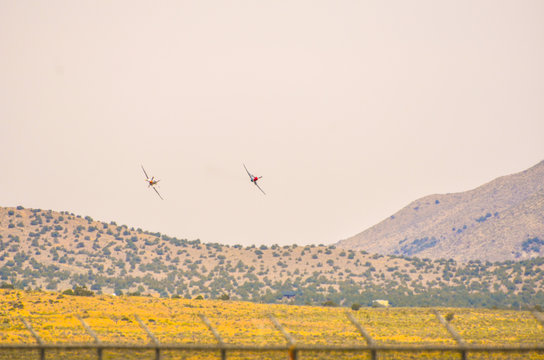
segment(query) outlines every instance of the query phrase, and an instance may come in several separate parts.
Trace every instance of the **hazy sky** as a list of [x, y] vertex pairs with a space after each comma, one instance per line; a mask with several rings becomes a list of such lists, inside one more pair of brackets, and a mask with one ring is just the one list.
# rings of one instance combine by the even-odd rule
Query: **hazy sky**
[[[469, 190], [499, 176], [521, 171], [544, 159], [544, 1], [382, 1], [46, 1], [0, 1], [0, 206], [21, 206], [66, 211], [179, 237], [231, 244], [290, 244], [331, 243], [361, 232], [423, 195]], [[159, 190], [166, 200], [162, 202], [145, 183], [140, 164], [161, 180]], [[260, 176], [265, 197], [249, 181], [241, 163]]]

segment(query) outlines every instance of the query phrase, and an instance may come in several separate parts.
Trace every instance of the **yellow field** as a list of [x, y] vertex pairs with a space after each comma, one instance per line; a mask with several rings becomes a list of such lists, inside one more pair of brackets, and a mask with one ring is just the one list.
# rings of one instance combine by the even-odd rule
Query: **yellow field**
[[[95, 340], [86, 331], [76, 316], [80, 315], [103, 343], [146, 344], [151, 341], [136, 319], [138, 316], [161, 343], [179, 344], [188, 343], [215, 344], [217, 340], [198, 315], [203, 313], [227, 344], [261, 345], [285, 344], [286, 340], [269, 318], [269, 314], [273, 315], [298, 344], [321, 344], [334, 345], [366, 344], [364, 339], [347, 317], [345, 308], [281, 305], [271, 305], [213, 300], [162, 299], [147, 297], [106, 296], [82, 297], [62, 295], [57, 293], [0, 290], [0, 344], [32, 344], [37, 342], [20, 318], [25, 318], [45, 343], [91, 343]], [[538, 344], [544, 342], [544, 329], [530, 312], [475, 309], [442, 309], [437, 310], [444, 316], [452, 312], [453, 318], [450, 323], [468, 344]], [[455, 341], [433, 314], [433, 309], [423, 308], [363, 308], [358, 311], [349, 310], [378, 344], [442, 344], [455, 345]], [[154, 359], [155, 351], [143, 352], [104, 351], [104, 359]], [[96, 359], [96, 350], [91, 351], [47, 352], [46, 359]], [[219, 353], [180, 352], [168, 351], [163, 354], [162, 359], [195, 359], [220, 358]], [[379, 355], [379, 359], [431, 358], [458, 359], [460, 354], [409, 354], [392, 353]], [[323, 358], [368, 359], [369, 354], [313, 353], [300, 352], [299, 359], [314, 359]], [[287, 359], [286, 352], [261, 354], [228, 353], [227, 359]], [[38, 353], [0, 349], [0, 359], [39, 359]], [[499, 355], [492, 358], [544, 359], [544, 354]], [[470, 359], [490, 358], [484, 355], [469, 354]]]

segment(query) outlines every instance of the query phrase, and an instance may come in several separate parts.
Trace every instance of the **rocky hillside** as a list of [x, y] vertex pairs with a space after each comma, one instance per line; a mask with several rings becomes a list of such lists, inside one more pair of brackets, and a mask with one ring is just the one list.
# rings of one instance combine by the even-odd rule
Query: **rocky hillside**
[[432, 195], [416, 200], [387, 219], [355, 236], [338, 242], [338, 246], [346, 249], [365, 250], [372, 253], [424, 257], [433, 259], [444, 258], [461, 261], [476, 260], [488, 261], [520, 260], [544, 256], [544, 160], [533, 167], [519, 173], [498, 178], [473, 190], [460, 193]]
[[285, 294], [295, 294], [288, 301], [300, 304], [320, 304], [328, 301], [339, 304], [369, 304], [375, 299], [388, 299], [393, 305], [412, 306], [435, 305], [468, 306], [514, 306], [544, 304], [544, 258], [518, 262], [492, 263], [475, 262], [459, 264], [452, 260], [435, 260], [379, 255], [321, 245], [303, 246], [230, 246], [202, 243], [198, 240], [179, 239], [126, 226], [102, 222], [68, 213], [47, 210], [0, 207], [0, 287], [13, 287], [26, 289], [63, 290], [84, 286], [97, 293], [134, 293], [168, 296], [216, 298], [227, 298], [271, 303], [286, 301]]

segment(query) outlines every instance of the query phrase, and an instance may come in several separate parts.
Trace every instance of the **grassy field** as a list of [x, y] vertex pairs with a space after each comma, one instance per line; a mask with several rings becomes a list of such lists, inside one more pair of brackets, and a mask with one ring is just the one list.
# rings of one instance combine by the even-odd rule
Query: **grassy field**
[[[135, 317], [139, 317], [160, 342], [177, 344], [190, 343], [214, 344], [217, 340], [198, 315], [204, 314], [227, 344], [263, 345], [285, 344], [286, 340], [269, 318], [269, 314], [273, 315], [298, 344], [367, 344], [347, 317], [345, 308], [261, 304], [213, 300], [162, 299], [149, 297], [107, 296], [82, 297], [62, 295], [58, 293], [0, 290], [0, 344], [22, 343], [31, 344], [37, 342], [20, 319], [25, 318], [45, 343], [90, 343], [94, 341], [75, 315], [80, 315], [103, 343], [147, 344], [151, 341]], [[438, 308], [440, 314], [453, 316], [450, 323], [467, 342], [473, 344], [536, 344], [544, 342], [544, 329], [530, 312], [502, 310]], [[456, 344], [445, 328], [440, 324], [430, 308], [362, 308], [358, 311], [349, 310], [376, 342], [384, 344]], [[96, 350], [71, 352], [47, 352], [46, 359], [96, 359]], [[154, 352], [137, 352], [105, 351], [103, 359], [154, 359]], [[301, 352], [299, 359], [367, 359], [369, 354], [324, 354]], [[218, 353], [178, 352], [171, 351], [163, 354], [163, 359], [197, 359], [220, 358]], [[380, 354], [379, 359], [433, 358], [458, 359], [460, 354], [399, 354]], [[287, 359], [286, 353], [253, 354], [229, 353], [227, 359]], [[39, 358], [37, 353], [0, 350], [0, 359], [20, 359]], [[499, 359], [544, 359], [544, 354], [499, 355], [492, 357]], [[469, 354], [470, 359], [490, 358], [479, 354]]]

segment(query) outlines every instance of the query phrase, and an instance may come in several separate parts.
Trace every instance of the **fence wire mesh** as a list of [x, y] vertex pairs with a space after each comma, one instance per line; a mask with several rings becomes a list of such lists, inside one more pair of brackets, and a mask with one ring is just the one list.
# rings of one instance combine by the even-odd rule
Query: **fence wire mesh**
[[[117, 359], [193, 360], [204, 359], [262, 359], [266, 360], [287, 359], [293, 360], [310, 359], [488, 359], [544, 359], [544, 339], [541, 332], [536, 331], [534, 336], [529, 336], [530, 342], [522, 344], [504, 337], [501, 344], [490, 345], [482, 343], [481, 339], [466, 341], [461, 334], [471, 334], [475, 326], [466, 322], [461, 315], [456, 324], [462, 328], [456, 328], [436, 310], [408, 320], [414, 322], [419, 320], [429, 324], [431, 320], [423, 316], [434, 316], [434, 326], [442, 328], [448, 339], [440, 338], [430, 342], [420, 341], [392, 343], [383, 343], [379, 337], [370, 334], [379, 334], [379, 321], [373, 321], [371, 331], [363, 325], [362, 321], [350, 312], [345, 313], [348, 321], [338, 322], [339, 328], [351, 324], [351, 329], [340, 328], [340, 333], [345, 334], [345, 341], [340, 340], [306, 343], [297, 340], [297, 335], [301, 338], [300, 319], [279, 319], [269, 313], [270, 328], [261, 328], [263, 341], [258, 344], [242, 341], [244, 332], [254, 324], [248, 319], [242, 319], [238, 322], [223, 323], [217, 318], [211, 321], [203, 314], [199, 314], [199, 322], [192, 325], [198, 334], [198, 341], [193, 332], [187, 339], [188, 331], [173, 335], [156, 324], [158, 320], [148, 319], [147, 323], [137, 315], [98, 319], [94, 318], [84, 318], [78, 315], [62, 315], [62, 320], [55, 325], [47, 322], [47, 318], [39, 317], [29, 318], [21, 317], [8, 320], [19, 322], [21, 326], [17, 329], [21, 343], [0, 343], [0, 360], [9, 359], [17, 360], [22, 359], [110, 360]], [[544, 315], [536, 311], [531, 314], [536, 325], [544, 328]], [[186, 336], [184, 342], [175, 341], [176, 335]], [[163, 320], [175, 329], [175, 322], [171, 319]], [[100, 336], [108, 332], [108, 342], [104, 341]], [[58, 333], [63, 334], [62, 338], [53, 336], [53, 329]], [[140, 331], [129, 325], [136, 324]], [[305, 330], [308, 336], [312, 336], [311, 331]], [[421, 336], [426, 337], [423, 328]], [[487, 324], [477, 323], [481, 327]], [[33, 344], [27, 341], [33, 338]], [[355, 333], [358, 339], [352, 338]], [[411, 337], [416, 340], [422, 337]]]

